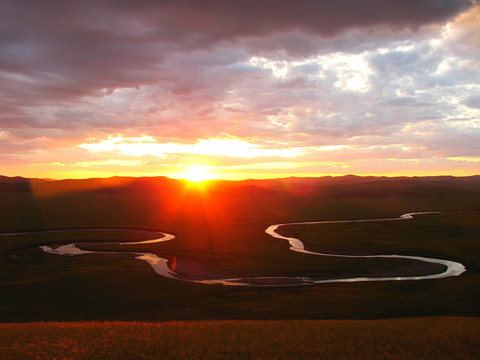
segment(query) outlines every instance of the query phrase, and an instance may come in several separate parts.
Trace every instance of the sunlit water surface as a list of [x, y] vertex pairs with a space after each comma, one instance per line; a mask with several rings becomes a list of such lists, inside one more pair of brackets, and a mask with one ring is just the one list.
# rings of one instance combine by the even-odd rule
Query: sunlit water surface
[[[436, 274], [413, 276], [365, 277], [356, 277], [328, 279], [316, 279], [306, 276], [245, 277], [213, 279], [200, 278], [195, 276], [177, 273], [169, 260], [152, 253], [132, 252], [97, 251], [82, 250], [78, 247], [78, 243], [73, 243], [53, 248], [47, 245], [39, 247], [47, 253], [67, 256], [74, 256], [88, 254], [133, 254], [136, 259], [144, 261], [151, 265], [154, 271], [161, 276], [172, 279], [207, 284], [219, 284], [233, 286], [289, 286], [312, 285], [326, 283], [381, 281], [395, 281], [436, 279], [457, 276], [465, 272], [466, 268], [463, 264], [448, 260], [424, 257], [391, 254], [383, 255], [346, 255], [322, 253], [306, 250], [302, 240], [281, 235], [276, 231], [281, 227], [295, 225], [342, 223], [365, 222], [395, 221], [412, 219], [414, 215], [430, 214], [435, 212], [417, 212], [404, 214], [396, 218], [350, 220], [299, 222], [270, 225], [265, 231], [269, 236], [288, 241], [290, 245], [290, 250], [308, 255], [347, 258], [380, 258], [407, 259], [443, 265], [445, 270]], [[176, 236], [165, 233], [148, 231], [158, 235], [158, 238], [137, 242], [127, 242], [115, 243], [121, 245], [133, 245], [148, 244], [173, 240]], [[42, 231], [49, 232], [87, 231], [86, 229], [74, 229], [70, 230], [60, 230]], [[1, 235], [17, 235], [26, 233], [9, 233]], [[122, 231], [131, 231], [136, 229], [113, 229]], [[112, 229], [88, 229], [89, 230], [108, 230]]]

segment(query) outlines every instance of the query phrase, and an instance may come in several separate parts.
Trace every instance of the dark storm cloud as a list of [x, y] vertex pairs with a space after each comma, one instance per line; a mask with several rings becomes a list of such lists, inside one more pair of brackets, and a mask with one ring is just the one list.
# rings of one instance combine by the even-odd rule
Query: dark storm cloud
[[447, 20], [470, 5], [470, 1], [450, 0], [395, 0], [391, 1], [373, 0], [304, 1], [300, 0], [265, 0], [221, 1], [201, 0], [195, 1], [132, 2], [132, 1], [110, 2], [111, 8], [115, 8], [120, 13], [140, 14], [146, 23], [158, 25], [158, 20], [166, 20], [169, 26], [181, 34], [194, 32], [211, 38], [226, 39], [239, 36], [256, 36], [293, 29], [299, 29], [321, 35], [333, 35], [351, 27], [368, 27], [382, 25], [417, 28], [423, 25]]

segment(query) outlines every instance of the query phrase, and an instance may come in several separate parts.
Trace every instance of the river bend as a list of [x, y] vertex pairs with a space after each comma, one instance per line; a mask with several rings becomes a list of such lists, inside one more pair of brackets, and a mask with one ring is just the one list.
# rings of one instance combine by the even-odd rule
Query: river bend
[[[466, 268], [463, 264], [453, 261], [434, 258], [391, 254], [379, 255], [351, 255], [323, 253], [306, 250], [303, 242], [299, 239], [280, 235], [277, 231], [280, 227], [297, 225], [366, 222], [395, 221], [412, 219], [414, 215], [429, 214], [434, 212], [414, 212], [405, 214], [395, 218], [347, 220], [296, 222], [271, 225], [264, 231], [269, 235], [275, 238], [288, 241], [290, 245], [290, 250], [307, 255], [348, 258], [380, 258], [407, 259], [443, 265], [444, 271], [434, 274], [413, 276], [353, 277], [329, 279], [317, 279], [305, 276], [244, 277], [212, 279], [199, 278], [193, 275], [188, 275], [177, 273], [169, 260], [152, 253], [134, 252], [96, 251], [83, 250], [78, 247], [78, 243], [73, 243], [53, 248], [47, 245], [39, 247], [46, 253], [68, 256], [74, 256], [86, 254], [132, 254], [136, 259], [148, 262], [157, 274], [167, 278], [205, 284], [219, 284], [233, 286], [289, 286], [312, 285], [326, 283], [334, 283], [380, 281], [397, 281], [437, 279], [458, 276], [465, 272]], [[161, 232], [149, 231], [159, 237], [154, 239], [137, 242], [115, 242], [120, 245], [142, 244], [169, 241], [176, 237], [173, 235]], [[50, 230], [41, 232], [61, 232], [91, 230], [109, 230], [132, 231], [137, 229], [90, 229]], [[13, 236], [25, 233], [12, 233], [0, 234], [6, 236]]]

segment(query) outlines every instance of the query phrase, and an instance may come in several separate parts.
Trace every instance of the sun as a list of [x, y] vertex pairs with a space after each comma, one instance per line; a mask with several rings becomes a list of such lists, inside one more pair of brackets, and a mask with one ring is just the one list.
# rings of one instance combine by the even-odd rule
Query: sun
[[188, 170], [180, 175], [181, 178], [191, 181], [196, 182], [201, 182], [207, 180], [213, 179], [215, 177], [210, 173], [209, 173], [205, 166], [201, 166], [195, 165], [197, 166], [190, 166]]

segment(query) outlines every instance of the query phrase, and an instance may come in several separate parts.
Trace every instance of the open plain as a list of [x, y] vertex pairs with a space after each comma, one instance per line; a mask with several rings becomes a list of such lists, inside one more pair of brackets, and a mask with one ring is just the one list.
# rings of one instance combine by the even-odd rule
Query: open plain
[[[216, 181], [198, 184], [164, 178], [123, 178], [51, 181], [11, 178], [1, 178], [1, 275], [0, 314], [3, 344], [11, 344], [13, 333], [24, 346], [9, 346], [9, 353], [24, 356], [29, 348], [40, 360], [47, 346], [61, 337], [66, 343], [55, 348], [61, 358], [61, 347], [82, 348], [81, 341], [90, 342], [86, 329], [126, 336], [124, 331], [132, 333], [131, 341], [143, 344], [145, 358], [177, 358], [160, 350], [173, 347], [171, 342], [189, 341], [185, 337], [198, 339], [182, 349], [192, 349], [187, 358], [221, 358], [220, 352], [205, 353], [206, 349], [223, 347], [214, 334], [222, 327], [239, 339], [260, 331], [264, 339], [258, 344], [249, 340], [251, 358], [293, 358], [294, 347], [282, 347], [281, 353], [272, 353], [271, 326], [285, 328], [284, 336], [296, 334], [307, 344], [297, 357], [309, 356], [316, 351], [333, 351], [335, 339], [342, 338], [346, 359], [360, 342], [388, 335], [392, 340], [390, 346], [364, 348], [364, 358], [379, 358], [397, 350], [403, 342], [414, 342], [410, 350], [424, 348], [431, 352], [417, 351], [419, 358], [452, 358], [444, 349], [446, 339], [458, 358], [475, 358], [473, 339], [479, 334], [480, 178], [383, 178], [346, 176], [338, 178], [287, 179], [234, 182]], [[231, 286], [184, 281], [195, 279], [277, 277], [281, 279], [304, 277], [319, 279], [426, 275], [443, 271], [442, 266], [406, 259], [325, 257], [290, 251], [288, 242], [264, 233], [271, 224], [293, 222], [393, 218], [411, 211], [428, 212], [402, 221], [341, 222], [284, 226], [277, 231], [284, 236], [301, 239], [306, 250], [323, 253], [356, 255], [397, 254], [449, 260], [464, 264], [466, 271], [458, 276], [432, 280], [337, 282], [294, 287], [284, 280], [265, 286]], [[168, 267], [179, 278], [167, 278], [156, 273], [149, 263], [135, 259], [134, 253], [152, 253], [166, 260]], [[79, 248], [91, 252], [76, 257], [44, 252], [41, 247], [56, 247], [75, 242]], [[169, 337], [157, 342], [149, 335], [142, 340], [132, 334], [151, 333], [158, 327], [160, 333], [169, 332]], [[161, 242], [135, 244], [155, 237], [155, 231], [173, 234], [176, 238]], [[223, 358], [244, 358], [245, 352], [232, 346]], [[87, 350], [68, 353], [71, 359], [92, 358]], [[116, 347], [109, 339], [101, 346]], [[263, 341], [267, 346], [262, 352], [257, 349]], [[398, 353], [398, 358], [405, 358], [406, 353]]]

